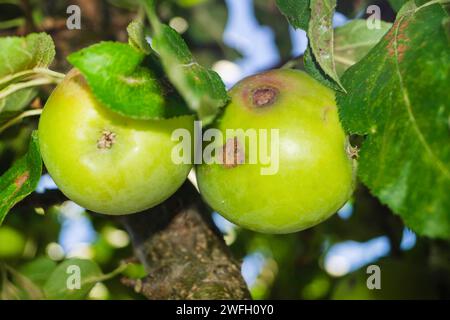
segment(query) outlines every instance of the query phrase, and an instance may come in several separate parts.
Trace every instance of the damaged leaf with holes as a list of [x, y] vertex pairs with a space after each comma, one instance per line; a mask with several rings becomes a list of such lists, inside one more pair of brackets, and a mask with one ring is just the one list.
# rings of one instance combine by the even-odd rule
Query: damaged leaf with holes
[[378, 198], [395, 212], [400, 215], [409, 227], [420, 234], [432, 237], [450, 238], [450, 146], [449, 142], [450, 94], [448, 86], [450, 82], [450, 51], [449, 42], [443, 22], [448, 18], [448, 13], [440, 4], [436, 3], [414, 8], [398, 16], [393, 26], [376, 47], [364, 58], [345, 72], [342, 78], [343, 84], [348, 90], [348, 94], [338, 93], [337, 98], [342, 123], [348, 132], [367, 136], [361, 148], [358, 171], [360, 178]]

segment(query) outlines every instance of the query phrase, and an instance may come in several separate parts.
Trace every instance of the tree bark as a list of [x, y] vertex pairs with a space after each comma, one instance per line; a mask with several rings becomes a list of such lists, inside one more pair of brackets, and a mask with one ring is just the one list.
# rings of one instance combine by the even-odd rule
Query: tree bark
[[149, 299], [250, 299], [250, 295], [240, 272], [240, 265], [232, 256], [223, 240], [222, 236], [213, 224], [209, 215], [195, 188], [187, 181], [173, 196], [160, 205], [146, 212], [132, 215], [124, 216], [120, 218], [130, 235], [135, 249], [135, 255], [144, 265], [148, 273], [147, 277], [142, 280], [122, 279], [124, 284], [132, 287]]

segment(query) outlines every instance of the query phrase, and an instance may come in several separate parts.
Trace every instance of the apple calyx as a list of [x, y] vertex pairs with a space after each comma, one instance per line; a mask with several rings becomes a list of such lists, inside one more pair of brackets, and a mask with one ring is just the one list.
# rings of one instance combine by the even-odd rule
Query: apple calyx
[[113, 132], [109, 130], [103, 130], [100, 138], [98, 139], [97, 144], [97, 148], [100, 149], [111, 149], [114, 144], [116, 140], [116, 134]]

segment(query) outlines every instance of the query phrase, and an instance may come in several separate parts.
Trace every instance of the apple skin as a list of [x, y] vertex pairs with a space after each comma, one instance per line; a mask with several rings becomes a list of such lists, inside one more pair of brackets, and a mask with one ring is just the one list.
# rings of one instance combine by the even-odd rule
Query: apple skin
[[26, 239], [22, 233], [15, 229], [6, 225], [0, 226], [0, 261], [4, 259], [8, 259], [19, 258], [23, 254], [26, 244]]
[[[247, 157], [244, 163], [231, 167], [220, 164], [208, 164], [204, 163], [196, 168], [199, 189], [205, 201], [216, 211], [235, 224], [258, 232], [279, 234], [295, 232], [311, 227], [328, 218], [346, 203], [353, 191], [353, 160], [347, 153], [347, 138], [340, 124], [333, 92], [301, 71], [280, 69], [263, 73], [244, 79], [230, 90], [231, 101], [222, 114], [213, 125], [225, 135], [226, 129], [279, 129], [279, 171], [273, 175], [261, 175], [260, 169], [267, 165], [249, 164]], [[255, 98], [254, 93], [263, 88], [271, 88], [278, 92], [274, 101], [268, 105], [256, 106], [253, 102]], [[248, 150], [248, 139], [244, 142], [237, 140], [245, 145], [245, 150]], [[223, 145], [225, 140], [217, 142]]]
[[[58, 187], [67, 197], [86, 209], [103, 214], [120, 215], [143, 211], [157, 205], [172, 195], [184, 182], [191, 168], [189, 164], [174, 164], [171, 158], [172, 147], [178, 143], [171, 140], [172, 131], [179, 128], [184, 128], [192, 132], [194, 119], [192, 115], [160, 120], [137, 120], [122, 116], [109, 110], [96, 100], [82, 75], [74, 68], [52, 93], [45, 106], [39, 122], [39, 141], [42, 157], [46, 168]], [[108, 137], [115, 141], [108, 147]]]

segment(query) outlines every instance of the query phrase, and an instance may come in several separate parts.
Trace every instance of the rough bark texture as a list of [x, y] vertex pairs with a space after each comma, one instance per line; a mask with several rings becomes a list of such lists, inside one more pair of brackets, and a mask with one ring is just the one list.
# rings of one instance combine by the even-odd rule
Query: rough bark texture
[[132, 287], [149, 299], [249, 299], [250, 295], [240, 272], [240, 264], [233, 259], [220, 234], [214, 226], [202, 203], [198, 194], [192, 185], [188, 181], [176, 194], [162, 204], [146, 213], [125, 216], [121, 219], [132, 238], [136, 256], [145, 265], [148, 275], [144, 280], [135, 281], [130, 279], [123, 279], [123, 283]]

